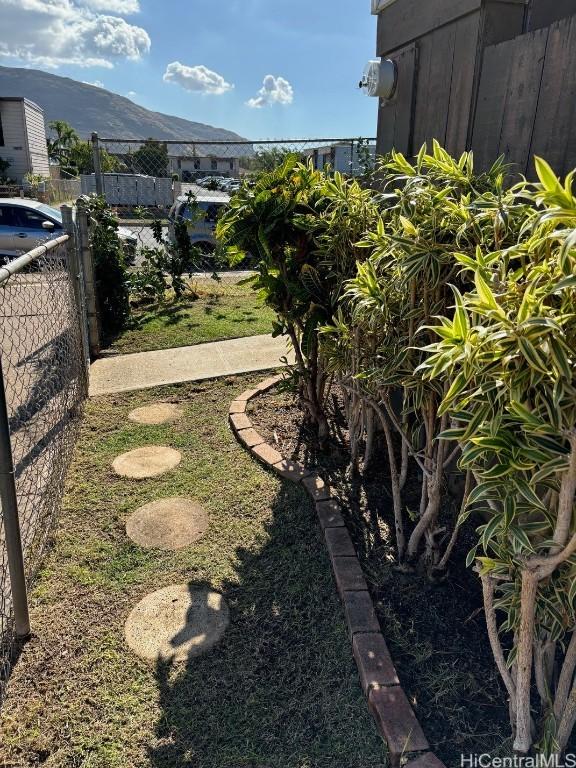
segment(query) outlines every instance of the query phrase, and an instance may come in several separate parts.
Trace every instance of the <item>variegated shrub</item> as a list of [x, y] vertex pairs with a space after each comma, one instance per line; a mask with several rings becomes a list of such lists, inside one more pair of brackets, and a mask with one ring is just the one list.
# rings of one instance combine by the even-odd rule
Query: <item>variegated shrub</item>
[[572, 173], [562, 185], [545, 161], [537, 160], [538, 184], [521, 186], [514, 191], [535, 206], [526, 221], [517, 246], [499, 252], [480, 247], [475, 256], [456, 254], [456, 259], [474, 287], [463, 295], [454, 287], [455, 305], [452, 316], [443, 316], [433, 329], [439, 340], [428, 346], [424, 375], [432, 381], [450, 382], [439, 413], [452, 421], [443, 438], [456, 441], [462, 450], [460, 468], [473, 474], [476, 484], [462, 517], [481, 510], [486, 522], [479, 529], [478, 546], [470, 554], [482, 581], [486, 618], [494, 656], [509, 696], [516, 751], [527, 754], [535, 743], [542, 754], [562, 752], [576, 721], [576, 641], [574, 600], [576, 596], [576, 524], [574, 516], [576, 485], [576, 199], [572, 190]]
[[[358, 265], [356, 277], [349, 282], [333, 325], [324, 329], [323, 353], [345, 389], [353, 462], [362, 433], [366, 443], [365, 463], [371, 447], [375, 421], [382, 429], [387, 447], [387, 462], [392, 494], [398, 562], [409, 569], [423, 559], [430, 574], [443, 574], [456, 539], [455, 516], [450, 510], [445, 491], [447, 473], [454, 471], [459, 449], [438, 436], [448, 428], [447, 416], [438, 410], [449, 383], [423, 376], [418, 368], [424, 356], [417, 342], [434, 337], [427, 328], [435, 315], [448, 313], [452, 298], [449, 282], [468, 283], [453, 255], [457, 248], [472, 256], [478, 246], [488, 250], [505, 247], [516, 241], [527, 209], [525, 203], [503, 188], [505, 168], [500, 160], [487, 173], [475, 174], [471, 152], [454, 159], [435, 142], [431, 154], [424, 146], [413, 163], [397, 152], [378, 170], [385, 189], [380, 197], [381, 219], [376, 230], [367, 233], [362, 244], [370, 253], [370, 259]], [[410, 512], [405, 495], [407, 477], [419, 473], [423, 477], [418, 508]]]

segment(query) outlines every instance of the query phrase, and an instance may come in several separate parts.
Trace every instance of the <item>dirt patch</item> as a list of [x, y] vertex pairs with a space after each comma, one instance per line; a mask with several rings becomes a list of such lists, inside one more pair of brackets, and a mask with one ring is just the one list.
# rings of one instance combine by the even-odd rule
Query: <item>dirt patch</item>
[[[482, 611], [481, 587], [475, 574], [465, 567], [466, 555], [474, 543], [476, 520], [464, 527], [451, 563], [449, 577], [441, 584], [431, 584], [423, 574], [400, 574], [394, 567], [393, 518], [384, 447], [379, 437], [369, 467], [354, 475], [349, 470], [348, 436], [339, 393], [334, 387], [329, 399], [329, 413], [332, 437], [326, 452], [319, 452], [314, 432], [306, 423], [306, 415], [291, 394], [274, 389], [251, 401], [248, 411], [255, 429], [284, 456], [319, 471], [341, 502], [346, 523], [353, 539], [372, 594], [379, 619], [403, 687], [434, 750], [449, 765], [460, 764], [460, 755], [487, 752], [494, 756], [512, 754], [505, 692], [493, 663]], [[418, 509], [419, 479], [414, 472], [407, 496], [408, 507]], [[441, 514], [453, 517], [455, 510], [448, 502]]]

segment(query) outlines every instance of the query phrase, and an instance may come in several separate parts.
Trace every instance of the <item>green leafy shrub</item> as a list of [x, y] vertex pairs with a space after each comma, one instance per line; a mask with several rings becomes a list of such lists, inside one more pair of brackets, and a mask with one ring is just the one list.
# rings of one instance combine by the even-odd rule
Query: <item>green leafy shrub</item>
[[28, 186], [30, 192], [32, 196], [36, 197], [38, 195], [39, 191], [40, 184], [46, 180], [46, 177], [39, 174], [28, 173], [24, 175], [24, 180]]
[[141, 265], [131, 273], [129, 278], [130, 292], [137, 301], [146, 300], [160, 302], [166, 298], [166, 291], [172, 290], [176, 299], [180, 298], [189, 287], [185, 275], [193, 272], [212, 270], [214, 280], [219, 278], [214, 271], [218, 262], [218, 253], [205, 253], [202, 248], [192, 243], [189, 236], [189, 227], [193, 227], [195, 221], [203, 218], [205, 214], [198, 205], [193, 194], [189, 192], [187, 207], [190, 219], [174, 221], [174, 240], [163, 235], [161, 219], [153, 221], [151, 227], [157, 247], [146, 247], [139, 250]]
[[124, 162], [127, 168], [132, 172], [140, 173], [160, 177], [164, 177], [168, 176], [169, 159], [167, 145], [152, 138], [148, 138], [143, 143], [135, 152], [128, 154], [124, 156]]
[[143, 247], [138, 250], [140, 265], [129, 274], [128, 281], [131, 301], [137, 304], [152, 302], [159, 303], [165, 299], [167, 288], [167, 281], [165, 271], [165, 254], [162, 248]]
[[[63, 159], [62, 171], [74, 176], [81, 174], [90, 174], [94, 173], [94, 155], [92, 143], [88, 141], [77, 140], [68, 149]], [[126, 168], [118, 158], [100, 147], [99, 149], [100, 163], [100, 169], [102, 173], [125, 172]]]
[[[453, 451], [440, 436], [448, 427], [447, 416], [438, 412], [446, 385], [423, 377], [419, 369], [423, 354], [416, 345], [431, 332], [426, 329], [436, 314], [447, 313], [451, 298], [448, 282], [463, 283], [452, 251], [457, 247], [472, 255], [480, 244], [490, 249], [514, 242], [523, 206], [503, 191], [503, 167], [500, 161], [486, 174], [475, 174], [470, 152], [456, 161], [435, 142], [431, 155], [423, 148], [413, 164], [397, 152], [377, 169], [385, 191], [380, 195], [381, 217], [375, 229], [367, 233], [361, 245], [369, 251], [369, 260], [358, 265], [356, 277], [349, 281], [335, 321], [324, 330], [326, 356], [344, 388], [353, 457], [355, 462], [361, 438], [365, 436], [366, 450], [363, 462], [368, 463], [376, 422], [385, 436], [392, 489], [398, 561], [410, 569], [422, 556], [430, 573], [444, 570], [456, 539], [454, 515], [441, 518], [447, 472], [454, 472], [458, 449]], [[403, 495], [409, 475], [418, 470], [423, 478], [418, 509], [411, 512]], [[396, 457], [398, 442], [401, 446], [400, 458]]]
[[92, 196], [79, 198], [78, 207], [86, 211], [89, 219], [89, 235], [94, 264], [96, 290], [100, 316], [101, 331], [104, 342], [110, 341], [125, 327], [130, 315], [128, 275], [122, 243], [118, 233], [118, 223], [103, 197]]
[[[576, 641], [574, 600], [576, 596], [576, 523], [574, 517], [576, 481], [576, 200], [572, 191], [573, 173], [562, 186], [546, 162], [536, 161], [540, 184], [523, 186], [515, 190], [537, 208], [527, 217], [520, 243], [499, 253], [480, 248], [475, 256], [456, 255], [461, 268], [473, 281], [473, 287], [462, 296], [454, 287], [455, 307], [453, 317], [443, 317], [435, 331], [441, 339], [428, 346], [427, 378], [451, 383], [439, 410], [453, 421], [448, 436], [462, 447], [461, 467], [473, 473], [477, 483], [462, 517], [480, 509], [488, 521], [478, 529], [479, 545], [470, 553], [482, 580], [487, 624], [496, 662], [509, 695], [516, 751], [526, 754], [537, 740], [539, 751], [548, 754], [563, 750], [576, 721]], [[538, 691], [539, 707], [533, 707], [532, 690]]]
[[249, 279], [278, 317], [274, 330], [274, 335], [287, 334], [296, 355], [296, 370], [301, 396], [312, 422], [317, 427], [320, 444], [324, 445], [328, 437], [328, 425], [324, 410], [326, 371], [320, 355], [318, 335], [319, 328], [328, 322], [335, 311], [344, 280], [353, 272], [358, 254], [353, 244], [369, 224], [370, 197], [354, 181], [348, 182], [338, 173], [332, 182], [309, 164], [301, 164], [295, 156], [288, 156], [279, 168], [259, 175], [251, 185], [244, 184], [217, 225], [217, 237], [231, 247], [231, 264], [237, 263], [250, 254], [257, 259], [257, 273]]
[[[288, 334], [295, 349], [303, 399], [322, 437], [328, 429], [322, 405], [327, 377], [332, 373], [343, 387], [352, 465], [357, 470], [363, 446], [364, 467], [369, 463], [377, 433], [381, 430], [387, 451], [386, 472], [392, 492], [398, 560], [407, 569], [423, 562], [432, 576], [445, 569], [461, 526], [473, 513], [480, 522], [477, 544], [468, 557], [481, 578], [488, 632], [495, 662], [508, 693], [515, 750], [520, 753], [561, 754], [576, 723], [576, 519], [576, 200], [571, 173], [563, 185], [543, 161], [536, 162], [540, 183], [504, 188], [506, 168], [500, 160], [486, 173], [475, 174], [471, 152], [454, 159], [435, 142], [430, 153], [424, 147], [413, 163], [396, 152], [376, 169], [369, 191], [337, 174], [333, 180], [292, 158], [241, 189], [218, 226], [218, 235], [235, 249], [234, 259], [250, 251], [258, 258], [258, 271], [252, 282], [279, 316], [275, 332]], [[421, 495], [416, 510], [408, 509], [407, 478], [420, 479]]]

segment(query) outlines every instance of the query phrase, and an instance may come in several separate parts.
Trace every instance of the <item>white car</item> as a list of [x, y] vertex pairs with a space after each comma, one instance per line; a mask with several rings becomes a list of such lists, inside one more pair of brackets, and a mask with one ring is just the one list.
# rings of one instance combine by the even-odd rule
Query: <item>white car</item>
[[190, 241], [208, 254], [213, 253], [217, 245], [214, 233], [218, 217], [229, 202], [229, 196], [225, 194], [216, 192], [207, 192], [197, 196], [194, 201], [190, 202], [187, 196], [180, 196], [172, 207], [169, 214], [169, 225], [168, 232], [170, 241], [175, 243], [175, 223], [180, 222], [186, 223]]
[[[0, 198], [0, 259], [14, 258], [32, 250], [47, 240], [54, 238], [63, 233], [62, 216], [60, 210], [34, 200], [19, 198]], [[128, 229], [121, 227], [118, 230], [119, 237], [126, 246], [126, 255], [129, 262], [132, 258], [138, 243], [136, 236]]]

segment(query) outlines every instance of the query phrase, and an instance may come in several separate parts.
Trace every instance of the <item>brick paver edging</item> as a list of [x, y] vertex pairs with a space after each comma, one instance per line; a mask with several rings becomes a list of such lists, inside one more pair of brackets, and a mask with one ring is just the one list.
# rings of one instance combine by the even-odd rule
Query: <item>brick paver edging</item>
[[402, 768], [445, 768], [444, 764], [430, 751], [428, 742], [400, 683], [378, 621], [358, 557], [342, 516], [339, 502], [332, 496], [329, 488], [318, 474], [293, 461], [286, 459], [256, 432], [246, 411], [250, 400], [271, 388], [281, 380], [281, 376], [273, 376], [266, 379], [254, 388], [239, 395], [231, 404], [229, 410], [229, 421], [238, 440], [251, 454], [283, 478], [302, 484], [314, 501], [330, 558], [335, 580], [343, 605], [354, 657], [358, 668], [361, 685], [380, 733], [386, 742], [389, 750], [392, 768], [396, 768], [404, 758], [409, 758]]

